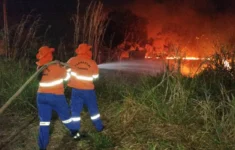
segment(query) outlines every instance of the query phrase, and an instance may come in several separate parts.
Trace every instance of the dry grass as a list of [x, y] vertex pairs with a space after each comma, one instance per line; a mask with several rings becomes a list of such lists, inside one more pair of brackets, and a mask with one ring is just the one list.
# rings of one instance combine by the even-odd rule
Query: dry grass
[[9, 39], [9, 45], [6, 55], [7, 53], [7, 57], [13, 59], [24, 58], [28, 58], [33, 54], [37, 52], [32, 52], [33, 50], [38, 48], [36, 43], [37, 43], [39, 39], [38, 38], [36, 35], [37, 32], [40, 24], [41, 18], [39, 15], [35, 16], [32, 15], [34, 14], [30, 14], [26, 16], [23, 16], [19, 24], [12, 28], [9, 33], [10, 34]]
[[[234, 149], [235, 145], [235, 115], [235, 101], [233, 88], [218, 78], [215, 83], [214, 78], [208, 78], [207, 74], [198, 76], [193, 79], [184, 77], [170, 73], [153, 77], [149, 76], [143, 77], [112, 72], [105, 72], [96, 83], [96, 89], [101, 116], [106, 128], [102, 133], [97, 133], [90, 119], [89, 115], [86, 110], [82, 114], [82, 132], [87, 132], [89, 137], [79, 142], [72, 141], [62, 123], [57, 118], [53, 118], [51, 137], [50, 143], [48, 149], [54, 150], [59, 149], [69, 149], [74, 150], [81, 149], [114, 150], [112, 149], [123, 150], [157, 150], [174, 149], [178, 150], [187, 149], [193, 150], [208, 149]], [[1, 126], [0, 139], [6, 139], [9, 135], [13, 135], [20, 130], [21, 125], [25, 124], [30, 120], [31, 116], [35, 116], [30, 106], [35, 106], [35, 98], [36, 88], [33, 84], [19, 98], [0, 119]], [[11, 141], [15, 144], [8, 144], [5, 150], [18, 149], [31, 150], [37, 147], [38, 120], [30, 124]], [[27, 74], [20, 69], [15, 69], [14, 71], [10, 70], [0, 73], [1, 80], [0, 85], [3, 87], [0, 93], [0, 98], [5, 99], [20, 85]], [[18, 64], [7, 62], [3, 62], [0, 70], [7, 70], [8, 67], [19, 68]], [[14, 75], [19, 73], [19, 77]], [[23, 115], [31, 113], [31, 115]], [[8, 122], [7, 126], [4, 122]]]
[[100, 48], [103, 41], [105, 31], [108, 24], [107, 20], [106, 15], [103, 11], [103, 5], [101, 2], [97, 1], [92, 1], [88, 7], [86, 9], [86, 13], [82, 16], [81, 17], [80, 10], [80, 0], [78, 0], [77, 7], [77, 11], [75, 15], [72, 18], [74, 25], [74, 48], [78, 47], [79, 41], [84, 42], [89, 44], [92, 45], [93, 57], [94, 60], [97, 60]]

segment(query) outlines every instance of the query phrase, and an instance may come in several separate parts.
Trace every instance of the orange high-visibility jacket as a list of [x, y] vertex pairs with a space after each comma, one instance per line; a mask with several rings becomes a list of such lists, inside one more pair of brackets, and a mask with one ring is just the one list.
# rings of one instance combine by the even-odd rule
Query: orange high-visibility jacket
[[90, 90], [94, 89], [94, 87], [93, 80], [97, 78], [98, 78], [99, 71], [96, 62], [89, 58], [90, 56], [79, 55], [75, 57], [72, 57], [68, 62], [71, 68], [71, 77], [68, 83], [68, 86], [73, 88], [80, 89]]
[[38, 92], [41, 93], [47, 93], [56, 94], [61, 95], [59, 94], [64, 94], [64, 86], [63, 81], [64, 81], [69, 79], [70, 75], [66, 69], [60, 65], [59, 64], [49, 65], [46, 69], [44, 69], [42, 78], [39, 84]]

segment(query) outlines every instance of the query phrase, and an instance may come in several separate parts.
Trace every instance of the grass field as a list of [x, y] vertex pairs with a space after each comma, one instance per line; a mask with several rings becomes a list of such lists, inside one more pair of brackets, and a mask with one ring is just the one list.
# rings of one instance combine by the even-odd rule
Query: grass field
[[[76, 150], [80, 149], [89, 150], [112, 150], [116, 149], [125, 150], [164, 150], [168, 149], [179, 150], [195, 150], [206, 149], [204, 150], [216, 149], [233, 150], [235, 146], [235, 99], [234, 94], [235, 86], [233, 78], [225, 72], [216, 71], [206, 71], [193, 78], [184, 77], [180, 75], [168, 72], [157, 76], [143, 76], [136, 74], [129, 74], [120, 71], [114, 72], [101, 72], [100, 78], [95, 82], [100, 112], [101, 116], [106, 128], [102, 133], [97, 133], [94, 128], [85, 109], [82, 115], [82, 132], [87, 132], [89, 136], [78, 142], [72, 140], [69, 136], [68, 132], [54, 113], [51, 128], [51, 138], [48, 150]], [[0, 143], [3, 150], [32, 150], [37, 149], [38, 120], [37, 116], [36, 99], [36, 94], [38, 81], [34, 80], [26, 89], [11, 105], [0, 118]], [[0, 101], [1, 107], [35, 71], [35, 65], [30, 66], [24, 61], [17, 62], [2, 59], [0, 62]], [[70, 94], [70, 89], [66, 87], [66, 95], [69, 102]]]

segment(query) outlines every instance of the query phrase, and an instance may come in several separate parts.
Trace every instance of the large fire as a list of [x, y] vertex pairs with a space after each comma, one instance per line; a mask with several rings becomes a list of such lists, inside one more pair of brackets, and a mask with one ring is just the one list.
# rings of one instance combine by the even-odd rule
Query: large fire
[[[193, 77], [196, 74], [200, 73], [206, 65], [205, 63], [203, 66], [200, 66], [202, 61], [207, 60], [212, 60], [209, 58], [204, 57], [202, 58], [190, 56], [186, 56], [188, 57], [168, 57], [162, 58], [165, 59], [171, 68], [171, 70], [175, 70], [177, 69], [176, 65], [177, 66], [179, 62], [173, 60], [181, 60], [180, 65], [180, 70], [181, 74], [186, 75], [184, 76], [189, 76]], [[161, 57], [151, 57], [147, 56], [149, 57], [145, 57], [145, 59], [162, 59]], [[226, 64], [229, 65], [229, 63]]]
[[[235, 14], [228, 11], [223, 13], [216, 12], [216, 8], [212, 1], [199, 0], [189, 1], [173, 1], [163, 0], [159, 1], [151, 0], [145, 0], [143, 5], [143, 0], [135, 0], [127, 6], [125, 6], [138, 16], [144, 17], [148, 21], [147, 28], [147, 38], [151, 39], [146, 48], [147, 52], [146, 59], [163, 59], [172, 64], [180, 61], [181, 65], [180, 67], [182, 74], [188, 75], [200, 72], [201, 63], [212, 60], [207, 56], [211, 56], [223, 46], [231, 46], [233, 49], [235, 45]], [[231, 69], [230, 63], [228, 60], [224, 60], [223, 64], [226, 69]], [[164, 55], [152, 55], [153, 51]], [[183, 55], [177, 55], [177, 53], [181, 54]]]
[[[156, 51], [160, 52], [164, 52], [168, 54], [165, 58], [167, 60], [174, 60], [181, 59], [185, 62], [190, 63], [198, 61], [209, 60], [208, 56], [212, 55], [216, 51], [223, 45], [234, 45], [235, 41], [235, 17], [234, 13], [228, 12], [221, 13], [217, 13], [213, 4], [212, 1], [199, 0], [191, 1], [169, 1], [165, 0], [161, 1], [147, 0], [144, 1], [144, 6], [142, 0], [136, 0], [127, 7], [133, 11], [137, 15], [146, 18], [148, 21], [147, 30], [148, 38], [154, 39], [152, 44], [156, 49]], [[171, 49], [164, 49], [170, 44], [171, 44], [183, 51], [186, 55], [186, 57], [173, 57], [174, 55], [169, 55]], [[229, 70], [229, 64], [225, 61], [224, 63]], [[150, 56], [146, 56], [146, 58], [153, 58]], [[157, 60], [161, 58], [156, 57]]]
[[[192, 77], [197, 74], [201, 72], [207, 65], [205, 62], [203, 65], [202, 61], [208, 60], [209, 61], [212, 59], [208, 57], [199, 58], [201, 57], [186, 56], [188, 57], [165, 57], [164, 59], [172, 62], [168, 62], [168, 64], [172, 67], [170, 68], [176, 69], [178, 69], [174, 67], [177, 65], [179, 65], [177, 61], [172, 61], [175, 60], [181, 60], [180, 65], [180, 70], [181, 74]], [[231, 62], [228, 60], [223, 60], [223, 64], [225, 69], [230, 70], [232, 68], [230, 64]], [[145, 59], [163, 59], [160, 57], [153, 57], [147, 56], [149, 57], [145, 57]]]

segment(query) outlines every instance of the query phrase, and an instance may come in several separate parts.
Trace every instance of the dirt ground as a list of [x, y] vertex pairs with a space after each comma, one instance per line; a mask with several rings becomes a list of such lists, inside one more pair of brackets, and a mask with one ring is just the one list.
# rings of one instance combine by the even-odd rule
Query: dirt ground
[[[0, 117], [0, 150], [37, 150], [38, 148], [37, 144], [38, 128], [38, 123], [39, 125], [37, 114], [34, 116], [21, 116], [18, 114], [12, 114], [8, 113]], [[50, 130], [50, 141], [47, 150], [89, 150], [100, 149], [93, 140], [94, 137], [98, 135], [104, 134], [106, 133], [98, 133], [94, 130], [86, 132], [87, 137], [84, 138], [80, 141], [74, 141], [70, 136], [68, 131], [57, 117], [55, 114], [52, 120]], [[93, 129], [91, 123], [89, 128]], [[85, 128], [81, 130], [86, 130]], [[108, 147], [104, 149], [109, 149]], [[84, 132], [86, 131], [81, 131]], [[110, 148], [113, 149], [115, 148]]]

